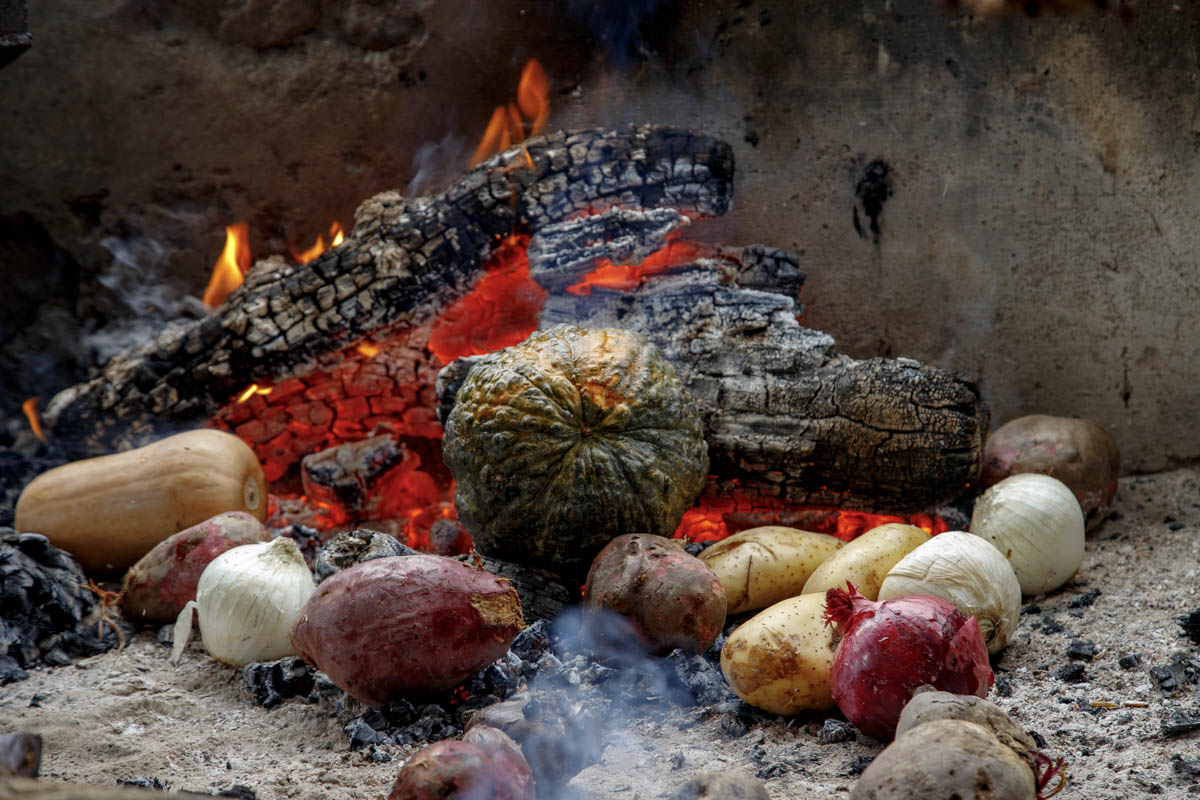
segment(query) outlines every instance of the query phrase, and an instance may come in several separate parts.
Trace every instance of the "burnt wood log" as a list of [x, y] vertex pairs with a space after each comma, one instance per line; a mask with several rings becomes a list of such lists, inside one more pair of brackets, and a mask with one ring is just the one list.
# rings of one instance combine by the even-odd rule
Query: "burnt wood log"
[[[708, 491], [721, 495], [733, 489], [782, 501], [885, 511], [925, 510], [955, 497], [977, 479], [988, 415], [976, 387], [968, 380], [908, 359], [856, 361], [836, 352], [830, 336], [801, 327], [797, 298], [804, 280], [793, 257], [768, 247], [714, 248], [685, 243], [654, 275], [634, 278], [624, 290], [579, 285], [598, 264], [635, 262], [671, 243], [694, 218], [725, 213], [729, 204], [733, 166], [729, 146], [703, 134], [645, 125], [620, 132], [572, 131], [533, 139], [482, 164], [438, 197], [405, 198], [391, 191], [369, 199], [357, 210], [355, 231], [345, 243], [302, 267], [275, 257], [259, 263], [223, 305], [195, 324], [170, 328], [146, 346], [114, 358], [95, 379], [58, 394], [47, 409], [45, 422], [66, 454], [80, 457], [141, 444], [174, 430], [208, 423], [252, 382], [274, 382], [296, 404], [269, 408], [273, 419], [226, 420], [227, 426], [255, 442], [261, 459], [288, 450], [269, 437], [294, 424], [329, 430], [328, 405], [298, 402], [314, 394], [368, 403], [349, 388], [347, 375], [314, 386], [308, 376], [344, 365], [359, 340], [390, 341], [393, 348], [353, 373], [356, 386], [413, 375], [419, 386], [397, 411], [372, 399], [372, 413], [428, 411], [429, 419], [396, 431], [429, 469], [440, 452], [419, 443], [441, 437], [431, 409], [447, 409], [470, 361], [452, 363], [433, 381], [442, 365], [432, 351], [430, 329], [441, 313], [475, 286], [485, 265], [514, 231], [528, 235], [529, 274], [550, 292], [539, 317], [542, 328], [562, 322], [642, 331], [665, 352], [702, 408], [714, 477]], [[340, 440], [366, 437], [370, 428]]]
[[[717, 249], [651, 277], [633, 290], [592, 289], [588, 294], [551, 294], [541, 314], [541, 327], [564, 323], [600, 328], [617, 327], [640, 332], [664, 351], [702, 410], [713, 477], [707, 491], [718, 496], [736, 487], [752, 498], [874, 511], [922, 511], [951, 500], [969, 488], [979, 474], [989, 414], [973, 381], [910, 359], [856, 360], [836, 352], [831, 336], [800, 326], [798, 296], [804, 279], [794, 258], [783, 251], [757, 246]], [[613, 212], [548, 227], [537, 250], [530, 248], [532, 274], [546, 276], [546, 285], [562, 285], [580, 274], [578, 264], [621, 259], [631, 246], [610, 234], [604, 218]], [[439, 419], [447, 419], [455, 395], [475, 359], [459, 359], [438, 375]], [[644, 252], [664, 246], [673, 227], [653, 224], [663, 219], [662, 211], [647, 215], [640, 227], [630, 224], [636, 212], [622, 212], [627, 227], [659, 240], [641, 243]]]
[[644, 126], [617, 132], [562, 132], [534, 138], [479, 165], [439, 197], [408, 198], [386, 191], [358, 207], [354, 232], [343, 244], [301, 267], [273, 258], [259, 262], [221, 306], [195, 324], [170, 327], [149, 344], [113, 358], [95, 379], [60, 392], [47, 407], [44, 422], [66, 454], [76, 458], [145, 443], [167, 432], [203, 424], [250, 383], [302, 375], [340, 362], [344, 350], [366, 337], [381, 338], [389, 331], [430, 323], [440, 311], [469, 291], [505, 235], [522, 230], [532, 233], [572, 216], [619, 206], [647, 209], [666, 207], [706, 216], [724, 214], [731, 196], [733, 167], [730, 146], [709, 136], [678, 129]]

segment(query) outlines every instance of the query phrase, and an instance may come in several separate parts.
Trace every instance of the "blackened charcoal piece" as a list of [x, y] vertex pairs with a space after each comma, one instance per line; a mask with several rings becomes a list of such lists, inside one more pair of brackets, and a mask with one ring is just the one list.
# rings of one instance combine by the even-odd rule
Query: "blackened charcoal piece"
[[1079, 596], [1071, 600], [1068, 605], [1070, 608], [1079, 609], [1092, 606], [1101, 594], [1101, 590], [1093, 588], [1088, 590]]
[[[28, 678], [28, 673], [19, 666], [17, 662], [13, 657], [5, 655], [0, 655], [0, 687]], [[3, 627], [3, 623], [0, 621], [0, 631]]]
[[818, 741], [822, 744], [844, 743], [857, 740], [857, 732], [854, 726], [846, 722], [835, 719], [826, 719], [822, 728], [818, 735]]
[[125, 786], [148, 789], [158, 791], [166, 791], [166, 785], [159, 779], [155, 777], [135, 777], [126, 779], [117, 779], [116, 784], [120, 786]]
[[1001, 697], [1011, 697], [1013, 692], [1012, 683], [1008, 677], [1000, 675], [995, 676], [994, 692]]
[[1173, 670], [1168, 666], [1159, 665], [1149, 668], [1150, 676], [1160, 690], [1167, 693], [1176, 691], [1179, 687], [1179, 682]]
[[318, 551], [313, 562], [313, 569], [318, 581], [323, 581], [337, 572], [350, 566], [369, 560], [386, 557], [413, 555], [419, 552], [404, 545], [391, 535], [381, 532], [364, 529], [357, 529], [334, 536]]
[[1079, 663], [1071, 663], [1054, 671], [1054, 677], [1068, 683], [1079, 683], [1087, 680], [1086, 671], [1084, 665]]
[[1097, 652], [1094, 643], [1089, 640], [1072, 640], [1068, 646], [1066, 654], [1070, 659], [1077, 660], [1091, 661]]
[[95, 606], [95, 596], [86, 586], [87, 581], [80, 567], [69, 554], [55, 547], [41, 534], [20, 533], [0, 528], [0, 611], [0, 655], [12, 660], [0, 663], [0, 681], [7, 683], [21, 678], [21, 670], [44, 662], [59, 664], [71, 662], [66, 649], [81, 655], [90, 655], [116, 644], [113, 633], [111, 643], [95, 635], [95, 623], [83, 624], [93, 632], [90, 639], [84, 631], [64, 642], [62, 635], [74, 633]]
[[694, 704], [708, 706], [737, 699], [725, 680], [717, 664], [704, 655], [690, 655], [676, 649], [666, 659], [674, 668], [676, 678], [688, 691]]
[[1118, 665], [1124, 670], [1134, 669], [1140, 666], [1141, 662], [1140, 653], [1132, 653], [1122, 656], [1118, 661]]
[[1200, 645], [1200, 609], [1196, 609], [1186, 614], [1177, 618], [1177, 620], [1182, 628], [1185, 635], [1195, 644]]
[[270, 662], [251, 663], [244, 666], [242, 671], [243, 677], [253, 693], [255, 703], [269, 709], [275, 708], [286, 699], [297, 697], [306, 697], [312, 691], [315, 682], [314, 671], [300, 658], [292, 657]]
[[696, 775], [671, 795], [671, 800], [768, 800], [769, 795], [761, 781], [744, 774], [731, 772], [709, 772]]
[[255, 791], [249, 787], [239, 784], [234, 784], [229, 787], [221, 790], [216, 793], [216, 797], [237, 798], [240, 800], [258, 800]]

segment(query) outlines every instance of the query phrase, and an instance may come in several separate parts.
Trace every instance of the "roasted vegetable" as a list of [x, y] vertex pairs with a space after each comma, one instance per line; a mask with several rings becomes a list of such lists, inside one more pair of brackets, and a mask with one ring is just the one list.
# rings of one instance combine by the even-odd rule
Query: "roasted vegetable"
[[800, 594], [813, 571], [838, 551], [844, 542], [834, 536], [781, 526], [764, 526], [742, 531], [726, 538], [705, 549], [699, 556], [719, 578], [725, 590], [729, 615], [764, 608], [782, 600]]
[[125, 570], [167, 537], [225, 511], [245, 511], [261, 521], [266, 519], [267, 498], [263, 472], [252, 449], [233, 434], [207, 429], [182, 433], [135, 450], [69, 463], [43, 473], [26, 486], [16, 504], [14, 528], [42, 534], [57, 546], [71, 553], [87, 572], [101, 573]]
[[803, 588], [804, 593], [824, 593], [830, 589], [844, 587], [848, 582], [854, 584], [860, 594], [872, 600], [876, 599], [882, 583], [889, 570], [909, 553], [930, 540], [930, 535], [918, 527], [897, 523], [888, 523], [867, 531], [847, 544], [818, 567]]
[[1120, 457], [1116, 444], [1106, 430], [1091, 420], [1040, 415], [1029, 415], [1012, 420], [991, 433], [986, 440], [983, 457], [982, 485], [985, 489], [1014, 474], [1023, 473], [1039, 473], [1049, 475], [1063, 482], [1075, 495], [1085, 516], [1087, 530], [1091, 531], [1105, 519], [1116, 495], [1120, 470]]
[[563, 325], [534, 334], [521, 344], [487, 355], [474, 365], [458, 393], [444, 433], [444, 457], [456, 481], [455, 503], [459, 518], [483, 554], [538, 566], [580, 577], [598, 551], [615, 536], [637, 531], [672, 536], [684, 511], [692, 505], [708, 474], [708, 457], [698, 410], [671, 366], [643, 336], [622, 330], [591, 330]]
[[[496, 800], [534, 800], [535, 794], [531, 772], [520, 751], [503, 733], [489, 728], [479, 728], [492, 733], [479, 735], [472, 741], [443, 740], [421, 750], [406, 761], [393, 785], [387, 800], [482, 800], [487, 797]], [[507, 740], [507, 744], [500, 741], [500, 737]]]
[[243, 512], [225, 512], [171, 536], [157, 545], [128, 570], [124, 578], [121, 596], [121, 608], [125, 616], [133, 622], [158, 623], [173, 622], [188, 601], [195, 599], [197, 583], [206, 566], [221, 553], [239, 545], [266, 542], [270, 534], [258, 519]]
[[823, 615], [825, 599], [824, 594], [809, 594], [786, 599], [762, 611], [740, 626], [730, 635], [722, 649], [721, 669], [729, 685], [739, 697], [752, 705], [777, 714], [794, 714], [807, 709], [827, 709], [835, 706], [831, 691], [830, 670], [836, 644], [834, 628], [825, 625]]
[[441, 556], [415, 555], [375, 559], [344, 569], [322, 582], [291, 628], [291, 640], [297, 653], [326, 673], [331, 681], [365, 704], [377, 706], [402, 695], [434, 692], [452, 688], [503, 654], [524, 625], [519, 597], [510, 585], [487, 572]]
[[711, 646], [723, 627], [726, 615], [726, 597], [721, 583], [705, 563], [687, 553], [678, 541], [646, 534], [630, 534], [613, 539], [595, 558], [584, 588], [584, 629], [594, 634], [596, 626], [605, 624], [602, 615], [588, 613], [588, 609], [605, 609], [629, 617], [651, 653], [666, 654], [679, 647], [689, 653], [701, 653]]
[[933, 798], [992, 798], [996, 800], [1035, 800], [1037, 792], [1033, 771], [1027, 763], [986, 728], [975, 723], [956, 719], [930, 721], [911, 729], [882, 751], [866, 769], [851, 793], [850, 800], [929, 800]]

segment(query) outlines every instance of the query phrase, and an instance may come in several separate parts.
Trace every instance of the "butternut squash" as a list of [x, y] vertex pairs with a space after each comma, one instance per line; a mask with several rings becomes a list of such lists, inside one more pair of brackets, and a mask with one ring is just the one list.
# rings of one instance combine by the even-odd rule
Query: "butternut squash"
[[14, 526], [19, 531], [42, 533], [55, 545], [72, 554], [87, 573], [112, 573], [127, 569], [160, 542], [178, 532], [226, 511], [244, 511], [264, 522], [268, 502], [263, 471], [253, 450], [237, 436], [209, 428], [178, 434], [137, 449], [65, 464], [41, 474], [25, 487], [16, 504]]

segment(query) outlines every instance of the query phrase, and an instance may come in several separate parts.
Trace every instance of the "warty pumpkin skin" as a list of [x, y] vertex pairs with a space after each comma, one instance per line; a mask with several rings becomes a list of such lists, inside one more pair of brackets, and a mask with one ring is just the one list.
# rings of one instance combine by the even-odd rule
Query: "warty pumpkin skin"
[[457, 515], [483, 554], [536, 565], [575, 577], [582, 577], [595, 554], [613, 537], [636, 531], [670, 537], [702, 488], [709, 467], [698, 408], [661, 352], [641, 335], [618, 329], [590, 329], [561, 325], [533, 334], [523, 343], [486, 356], [473, 366], [458, 394], [444, 433], [444, 457], [456, 481]]

